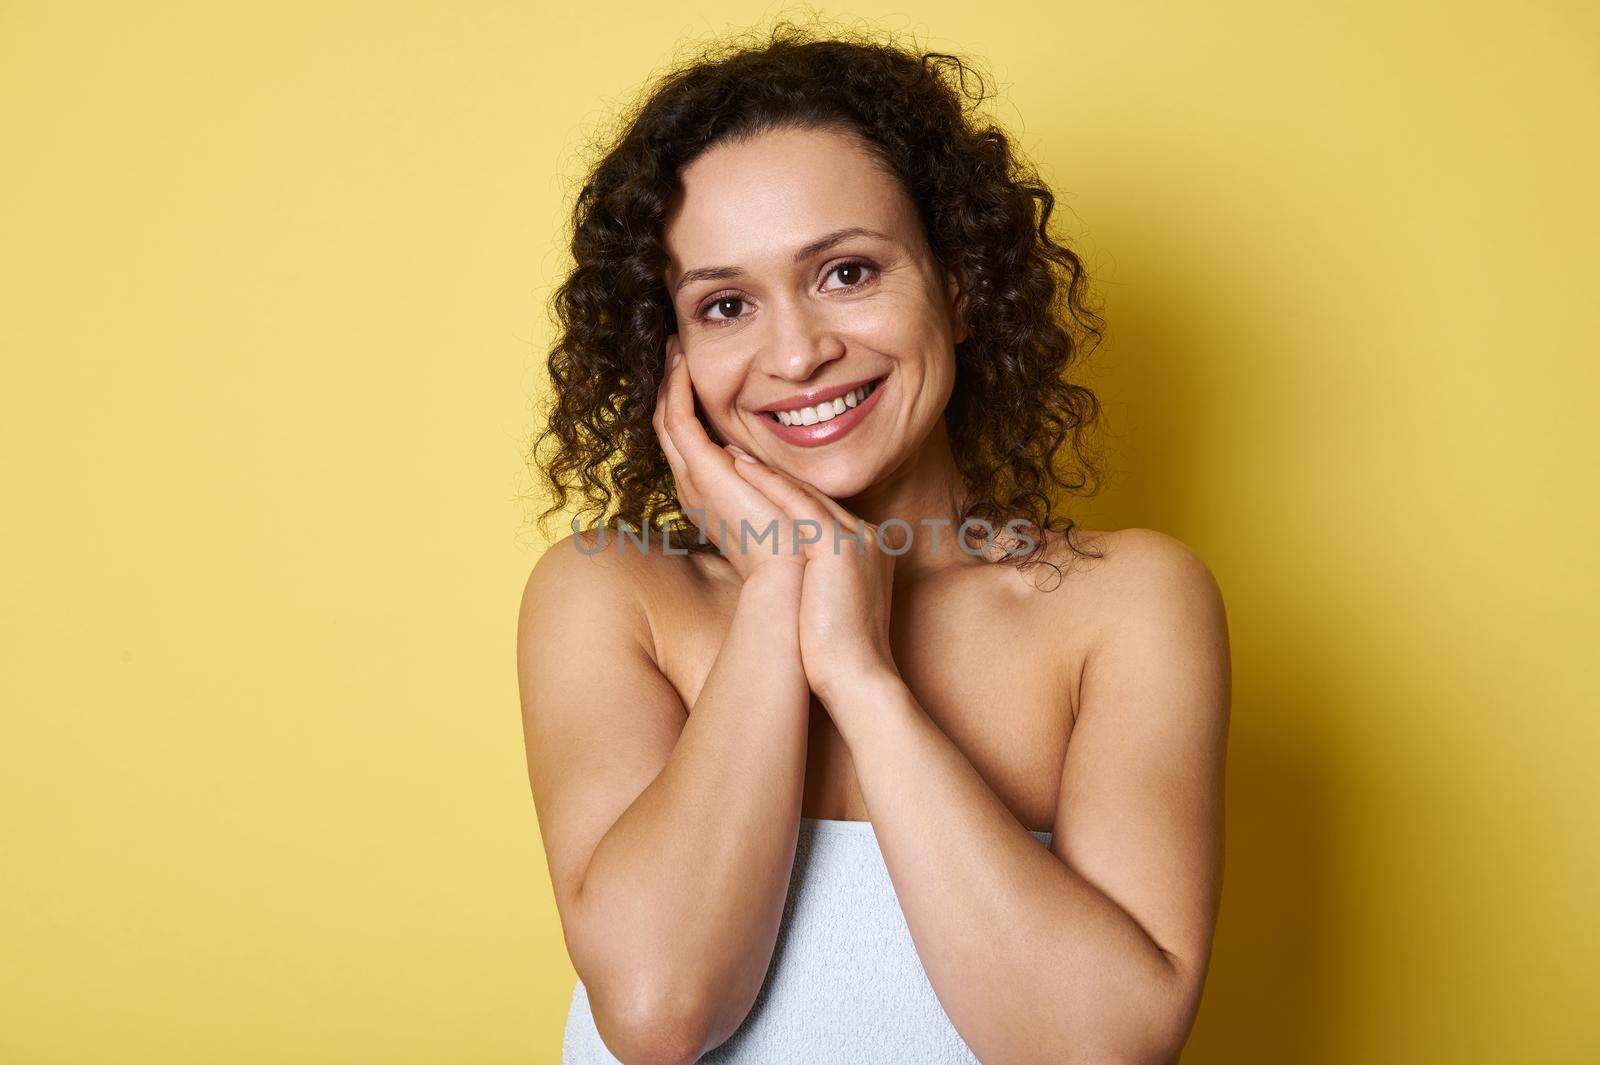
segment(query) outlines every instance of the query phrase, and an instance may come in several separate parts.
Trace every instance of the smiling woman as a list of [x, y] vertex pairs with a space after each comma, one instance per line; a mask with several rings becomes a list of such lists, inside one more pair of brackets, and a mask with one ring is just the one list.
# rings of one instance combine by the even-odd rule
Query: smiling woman
[[[916, 207], [898, 180], [855, 135], [825, 127], [781, 127], [709, 149], [684, 168], [666, 217], [667, 277], [679, 326], [672, 338], [684, 352], [696, 395], [713, 434], [843, 500], [881, 483], [916, 451], [947, 408], [954, 383], [953, 345], [960, 342], [959, 288], [954, 273], [940, 264], [925, 241]], [[856, 433], [850, 447], [821, 447]], [[735, 264], [703, 268], [693, 264], [725, 260]]]
[[[975, 120], [983, 81], [958, 58], [781, 25], [768, 39], [724, 47], [666, 75], [626, 119], [577, 198], [571, 275], [559, 291], [548, 426], [533, 451], [560, 511], [580, 495], [573, 535], [549, 547], [526, 584], [519, 622], [519, 670], [530, 782], [567, 947], [577, 973], [563, 1048], [566, 1062], [1165, 1062], [1177, 1057], [1199, 1008], [1222, 881], [1222, 780], [1231, 682], [1224, 607], [1210, 570], [1179, 541], [1149, 529], [1088, 533], [1059, 511], [1059, 498], [1094, 480], [1087, 439], [1098, 405], [1067, 373], [1100, 335], [1078, 256], [1048, 234], [1053, 196], [1014, 155], [1003, 132]], [[616, 531], [662, 526], [665, 549], [631, 551]]]

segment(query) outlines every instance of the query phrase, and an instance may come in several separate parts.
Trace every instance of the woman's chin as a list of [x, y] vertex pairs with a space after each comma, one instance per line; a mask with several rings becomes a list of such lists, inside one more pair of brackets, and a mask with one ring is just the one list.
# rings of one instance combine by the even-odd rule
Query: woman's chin
[[852, 471], [814, 470], [809, 473], [797, 469], [785, 470], [792, 475], [811, 484], [824, 494], [837, 501], [847, 500], [863, 492], [871, 486], [871, 477], [864, 474]]

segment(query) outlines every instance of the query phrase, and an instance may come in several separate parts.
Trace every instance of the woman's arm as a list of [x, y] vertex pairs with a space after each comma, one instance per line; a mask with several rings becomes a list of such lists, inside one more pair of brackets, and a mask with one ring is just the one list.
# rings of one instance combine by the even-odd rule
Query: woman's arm
[[733, 1034], [752, 1006], [770, 965], [792, 867], [804, 781], [810, 694], [799, 659], [796, 618], [803, 565], [791, 559], [763, 563], [744, 582], [732, 624], [690, 715], [656, 664], [649, 624], [639, 604], [631, 562], [609, 549], [587, 557], [568, 538], [550, 547], [535, 568], [524, 594], [519, 629], [519, 671], [531, 785], [569, 954], [587, 988], [598, 1030], [615, 1055], [630, 1065], [688, 1062]]
[[1162, 534], [1128, 530], [1119, 544], [1107, 597], [1117, 611], [1094, 645], [1082, 682], [1081, 704], [1062, 779], [1052, 848], [1040, 847], [891, 670], [822, 694], [851, 750], [863, 795], [920, 959], [946, 1012], [979, 1059], [986, 1062], [1121, 1065], [1175, 1062], [1198, 1010], [1218, 907], [1222, 870], [1223, 777], [1230, 685], [1226, 623], [1220, 593], [1208, 569], [1179, 542]]

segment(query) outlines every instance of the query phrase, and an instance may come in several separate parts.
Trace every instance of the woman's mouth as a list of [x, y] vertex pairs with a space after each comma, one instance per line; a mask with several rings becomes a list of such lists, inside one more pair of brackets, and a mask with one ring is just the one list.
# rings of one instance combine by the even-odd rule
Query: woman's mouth
[[761, 412], [762, 421], [780, 440], [802, 447], [812, 447], [834, 442], [858, 426], [876, 404], [886, 382], [886, 377], [870, 381], [832, 399], [792, 409]]

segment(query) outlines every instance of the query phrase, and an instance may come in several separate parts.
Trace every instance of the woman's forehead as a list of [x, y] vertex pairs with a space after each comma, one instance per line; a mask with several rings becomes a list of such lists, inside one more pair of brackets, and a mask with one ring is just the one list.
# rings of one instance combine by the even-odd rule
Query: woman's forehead
[[905, 244], [913, 238], [916, 214], [903, 188], [865, 149], [844, 134], [817, 130], [787, 130], [764, 133], [747, 141], [719, 145], [699, 157], [681, 172], [679, 190], [667, 217], [664, 238], [674, 271], [731, 265], [751, 265], [762, 260], [784, 261], [786, 256], [823, 234], [854, 226], [880, 231]]

